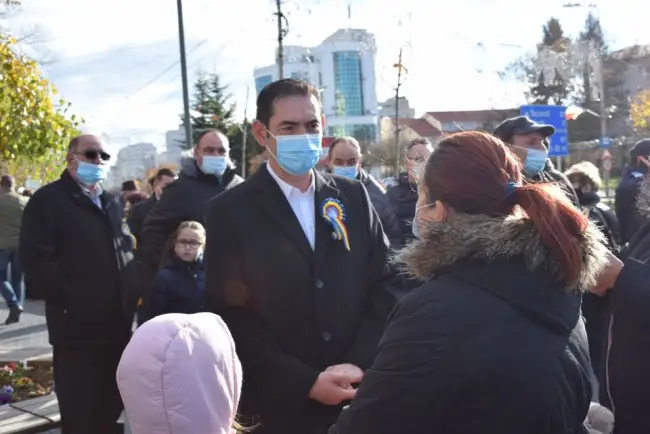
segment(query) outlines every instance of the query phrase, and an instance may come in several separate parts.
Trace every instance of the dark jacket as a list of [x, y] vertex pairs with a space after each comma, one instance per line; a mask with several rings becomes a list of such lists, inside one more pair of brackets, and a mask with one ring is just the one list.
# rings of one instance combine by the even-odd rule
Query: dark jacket
[[[206, 302], [208, 310], [221, 315], [232, 333], [243, 368], [244, 383], [239, 411], [247, 422], [246, 416], [258, 415], [262, 426], [254, 431], [260, 434], [324, 434], [337, 417], [341, 407], [323, 405], [309, 399], [308, 395], [320, 372], [329, 366], [348, 362], [365, 369], [371, 364], [388, 315], [396, 301], [386, 288], [386, 258], [388, 243], [365, 188], [357, 181], [315, 172], [315, 251], [310, 245], [283, 192], [264, 165], [248, 181], [212, 199], [207, 217], [206, 276]], [[332, 228], [322, 216], [322, 203], [336, 198], [345, 208], [350, 251], [341, 240], [332, 239]]]
[[579, 208], [580, 207], [577, 195], [572, 185], [564, 174], [556, 169], [550, 159], [547, 159], [546, 165], [540, 174], [527, 180], [534, 182], [554, 183], [564, 190], [567, 196], [574, 205]]
[[[560, 285], [549, 270], [557, 266], [544, 248], [539, 235], [529, 220], [457, 214], [447, 221], [423, 228], [424, 237], [399, 255], [413, 273], [429, 280], [402, 300], [392, 313], [373, 365], [365, 374], [355, 399], [340, 417], [330, 434], [405, 434], [418, 433], [477, 434], [575, 434], [585, 432], [583, 425], [591, 401], [590, 366], [584, 325], [580, 315], [580, 293]], [[579, 286], [594, 284], [604, 251], [595, 228], [591, 226], [582, 241], [584, 255], [583, 272]]]
[[399, 221], [389, 197], [387, 196], [385, 188], [371, 175], [362, 169], [359, 174], [359, 181], [365, 186], [373, 206], [376, 210], [383, 227], [384, 233], [387, 235], [392, 249], [401, 247], [402, 241], [402, 233]]
[[412, 232], [412, 223], [415, 213], [415, 209], [418, 198], [417, 186], [410, 184], [406, 173], [401, 173], [398, 178], [398, 184], [387, 190], [387, 195], [392, 205], [399, 222], [402, 235], [401, 243], [394, 248], [400, 248], [410, 240], [415, 238]]
[[[165, 245], [169, 237], [183, 221], [196, 221], [203, 223], [209, 200], [227, 189], [244, 182], [232, 169], [228, 168], [221, 179], [211, 175], [206, 175], [198, 169], [195, 160], [189, 159], [184, 161], [179, 178], [166, 187], [163, 194], [157, 204], [148, 214], [144, 222], [142, 233], [142, 244], [139, 248], [139, 256], [142, 261], [144, 282], [152, 282], [159, 269]], [[145, 303], [148, 303], [148, 293], [143, 294]]]
[[650, 219], [641, 226], [622, 253], [624, 260], [624, 266], [613, 288], [609, 290], [610, 316], [607, 335], [609, 338], [605, 345], [603, 369], [599, 381], [600, 402], [615, 413], [615, 434], [644, 434], [650, 432], [650, 420], [647, 415], [650, 404], [650, 397], [647, 392], [650, 388], [650, 377], [647, 372], [650, 361], [650, 294], [648, 286], [650, 279]]
[[590, 220], [592, 220], [604, 235], [608, 246], [612, 252], [616, 252], [621, 245], [620, 230], [618, 220], [615, 214], [608, 206], [601, 202], [600, 196], [595, 192], [583, 193], [578, 194], [580, 205], [588, 210]]
[[142, 231], [145, 219], [149, 213], [155, 206], [157, 202], [155, 195], [152, 195], [147, 199], [132, 206], [127, 215], [127, 222], [131, 232], [135, 237], [139, 245], [142, 241]]
[[168, 313], [181, 313], [190, 314], [203, 311], [205, 292], [205, 269], [202, 257], [196, 263], [187, 263], [174, 255], [163, 269], [157, 275], [153, 283], [151, 303], [151, 311], [152, 317]]
[[631, 239], [637, 229], [640, 227], [644, 220], [643, 216], [638, 212], [637, 205], [637, 199], [643, 183], [645, 176], [643, 172], [628, 166], [624, 172], [618, 185], [615, 191], [615, 209], [616, 215], [620, 224], [621, 236], [621, 243], [626, 243]]
[[119, 208], [108, 192], [101, 193], [102, 210], [84, 193], [78, 183], [65, 171], [60, 179], [37, 190], [27, 204], [24, 212], [20, 243], [20, 259], [31, 288], [45, 299], [47, 323], [51, 345], [84, 348], [90, 347], [125, 344], [130, 334], [131, 325], [127, 319], [133, 317], [135, 302], [131, 288], [133, 277], [128, 266], [133, 257], [131, 238], [122, 231]]

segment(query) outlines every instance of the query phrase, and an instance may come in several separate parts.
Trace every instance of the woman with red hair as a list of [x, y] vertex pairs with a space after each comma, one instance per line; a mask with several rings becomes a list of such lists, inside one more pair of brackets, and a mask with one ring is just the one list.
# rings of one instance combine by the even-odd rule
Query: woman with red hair
[[497, 137], [478, 132], [463, 132], [444, 138], [426, 162], [418, 188], [419, 195], [413, 227], [417, 239], [398, 254], [397, 260], [425, 283], [403, 299], [391, 315], [373, 366], [365, 373], [355, 398], [331, 430], [331, 434], [491, 433], [498, 434], [549, 434], [586, 432], [583, 424], [591, 403], [591, 370], [584, 324], [580, 316], [581, 291], [594, 287], [608, 258], [598, 230], [570, 202], [559, 187], [548, 184], [523, 184], [520, 162]]

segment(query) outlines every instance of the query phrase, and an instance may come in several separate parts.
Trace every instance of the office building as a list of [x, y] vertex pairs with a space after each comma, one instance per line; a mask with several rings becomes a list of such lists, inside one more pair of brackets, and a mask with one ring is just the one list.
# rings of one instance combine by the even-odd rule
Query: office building
[[[327, 122], [325, 134], [329, 136], [351, 135], [362, 141], [369, 143], [376, 143], [378, 136], [378, 127], [375, 64], [376, 48], [374, 36], [363, 29], [340, 29], [326, 39], [316, 47], [285, 46], [284, 64], [284, 76], [303, 79], [311, 82], [320, 90]], [[277, 64], [254, 69], [255, 87], [258, 94], [264, 86], [279, 78]]]

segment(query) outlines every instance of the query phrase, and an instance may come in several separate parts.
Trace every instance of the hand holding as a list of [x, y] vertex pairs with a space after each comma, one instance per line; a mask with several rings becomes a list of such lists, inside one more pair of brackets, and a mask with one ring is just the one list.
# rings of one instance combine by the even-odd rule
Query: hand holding
[[344, 401], [353, 399], [356, 394], [356, 389], [352, 388], [352, 383], [357, 383], [362, 379], [359, 376], [353, 377], [347, 373], [338, 372], [332, 369], [320, 373], [309, 394], [310, 398], [323, 404], [332, 406], [337, 405]]
[[623, 262], [612, 253], [607, 250], [607, 263], [598, 279], [597, 283], [594, 287], [589, 289], [589, 291], [597, 295], [602, 296], [606, 295], [607, 290], [613, 287], [623, 267]]

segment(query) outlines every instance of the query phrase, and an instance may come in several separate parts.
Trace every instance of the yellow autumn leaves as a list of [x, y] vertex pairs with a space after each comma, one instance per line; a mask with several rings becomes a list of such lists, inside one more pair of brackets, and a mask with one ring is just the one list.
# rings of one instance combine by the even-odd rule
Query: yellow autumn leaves
[[70, 104], [62, 99], [54, 102], [56, 91], [49, 81], [43, 78], [36, 62], [21, 54], [16, 40], [9, 35], [0, 33], [0, 160], [4, 160], [10, 166], [10, 170], [24, 171], [44, 181], [50, 180], [53, 166], [57, 166], [70, 138], [78, 133], [79, 121], [73, 116], [68, 115]]
[[630, 118], [635, 129], [645, 132], [650, 131], [650, 89], [646, 89], [637, 93], [632, 101], [630, 113]]

